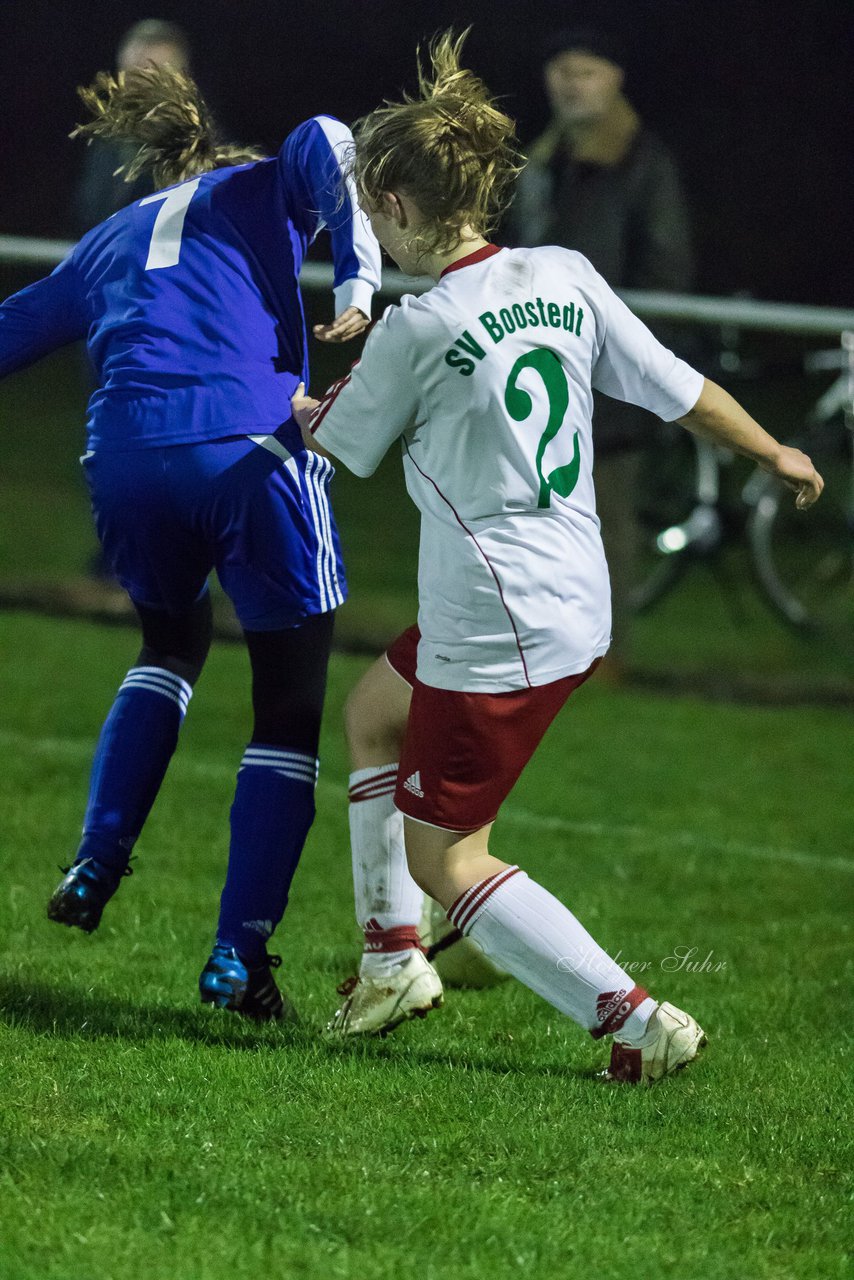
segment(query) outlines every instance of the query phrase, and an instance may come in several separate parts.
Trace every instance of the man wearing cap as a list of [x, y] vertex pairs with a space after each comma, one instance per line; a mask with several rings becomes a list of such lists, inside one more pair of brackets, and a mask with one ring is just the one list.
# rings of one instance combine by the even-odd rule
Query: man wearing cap
[[[560, 32], [544, 49], [544, 82], [553, 115], [547, 129], [530, 147], [527, 167], [520, 176], [512, 213], [511, 236], [520, 245], [558, 244], [582, 252], [613, 287], [685, 292], [691, 286], [693, 267], [687, 207], [673, 157], [661, 141], [646, 129], [623, 93], [625, 57], [614, 38], [588, 27]], [[597, 504], [612, 581], [613, 643], [609, 658], [613, 675], [628, 664], [628, 596], [634, 581], [639, 534], [632, 496], [639, 492], [641, 450], [653, 422], [642, 410], [595, 393], [594, 427]], [[657, 334], [667, 342], [670, 337], [657, 325]]]

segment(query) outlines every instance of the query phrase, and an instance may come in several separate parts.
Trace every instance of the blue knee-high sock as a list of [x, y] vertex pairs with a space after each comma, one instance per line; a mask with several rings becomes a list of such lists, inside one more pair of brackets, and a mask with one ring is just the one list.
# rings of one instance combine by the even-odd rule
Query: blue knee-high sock
[[227, 876], [222, 895], [217, 937], [219, 943], [236, 948], [244, 959], [254, 964], [266, 955], [266, 939], [272, 934], [284, 914], [291, 882], [315, 813], [314, 794], [318, 768], [317, 757], [300, 751], [250, 742], [241, 761], [231, 813], [231, 841]]
[[179, 676], [159, 666], [132, 667], [120, 688], [100, 734], [93, 761], [88, 802], [77, 860], [90, 857], [118, 871], [125, 869], [133, 847], [152, 806], [177, 743], [179, 731], [193, 688]]

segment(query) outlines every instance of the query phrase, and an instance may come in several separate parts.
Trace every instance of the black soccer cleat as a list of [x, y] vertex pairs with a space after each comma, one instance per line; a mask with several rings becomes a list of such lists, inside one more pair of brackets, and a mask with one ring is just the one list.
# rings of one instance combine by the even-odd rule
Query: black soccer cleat
[[258, 1021], [282, 1020], [297, 1022], [296, 1012], [290, 1002], [279, 990], [271, 971], [281, 966], [281, 956], [269, 955], [257, 966], [248, 966], [235, 948], [216, 943], [200, 976], [199, 989], [202, 1002], [235, 1012]]
[[53, 921], [91, 933], [98, 927], [105, 905], [115, 893], [123, 877], [132, 875], [132, 869], [129, 865], [120, 871], [110, 868], [90, 857], [86, 857], [65, 868], [59, 868], [66, 874], [50, 898], [47, 908], [47, 917]]

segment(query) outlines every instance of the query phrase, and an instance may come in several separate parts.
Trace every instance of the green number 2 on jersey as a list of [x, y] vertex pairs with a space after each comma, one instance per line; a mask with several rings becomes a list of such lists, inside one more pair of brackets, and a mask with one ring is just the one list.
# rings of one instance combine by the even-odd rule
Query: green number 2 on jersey
[[559, 359], [552, 351], [544, 348], [537, 348], [520, 356], [511, 369], [505, 389], [505, 407], [514, 421], [521, 422], [528, 418], [534, 408], [531, 396], [517, 385], [520, 374], [527, 368], [534, 369], [541, 377], [547, 393], [549, 405], [548, 422], [537, 447], [536, 466], [540, 482], [537, 508], [549, 508], [552, 490], [565, 499], [572, 492], [578, 480], [580, 465], [580, 453], [578, 431], [574, 433], [572, 461], [553, 470], [546, 476], [543, 472], [543, 463], [546, 447], [555, 437], [563, 424], [569, 403], [569, 393], [567, 379]]

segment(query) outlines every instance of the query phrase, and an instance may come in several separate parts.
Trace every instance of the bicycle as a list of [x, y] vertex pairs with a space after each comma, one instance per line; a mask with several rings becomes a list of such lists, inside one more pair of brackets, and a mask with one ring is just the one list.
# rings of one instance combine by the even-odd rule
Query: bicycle
[[839, 369], [839, 375], [813, 406], [801, 434], [789, 442], [809, 454], [825, 481], [825, 493], [807, 517], [795, 509], [792, 492], [758, 467], [731, 500], [722, 481], [735, 455], [681, 431], [665, 454], [658, 450], [655, 468], [638, 513], [644, 536], [640, 578], [631, 599], [635, 612], [645, 612], [671, 591], [692, 566], [703, 562], [727, 584], [729, 575], [722, 553], [731, 544], [745, 540], [754, 581], [764, 599], [784, 622], [799, 630], [842, 630], [854, 636], [854, 333], [844, 333], [840, 350], [808, 354], [804, 363], [807, 373]]

